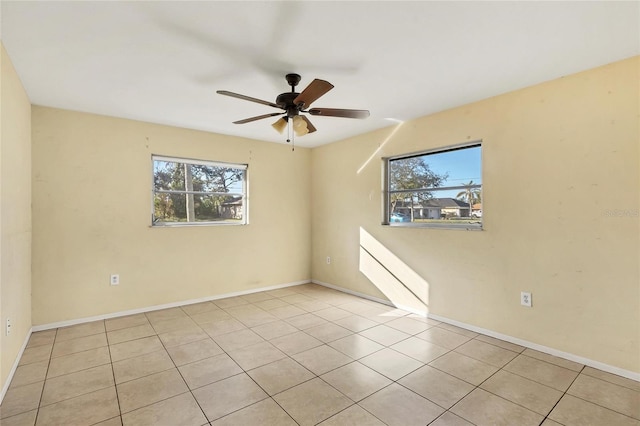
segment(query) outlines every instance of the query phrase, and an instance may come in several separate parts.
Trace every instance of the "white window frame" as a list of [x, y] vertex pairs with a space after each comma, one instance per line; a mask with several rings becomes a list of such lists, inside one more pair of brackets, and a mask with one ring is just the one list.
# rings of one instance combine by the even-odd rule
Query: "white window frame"
[[[246, 225], [249, 223], [248, 192], [248, 164], [243, 164], [204, 160], [176, 157], [151, 154], [151, 227], [174, 227], [197, 226], [231, 226]], [[182, 194], [207, 195], [238, 196], [242, 197], [242, 221], [230, 221], [226, 220], [214, 221], [171, 222], [164, 222], [156, 221], [155, 216], [155, 205], [154, 201], [156, 193], [165, 193]], [[202, 166], [220, 167], [237, 169], [243, 171], [242, 192], [211, 192], [176, 190], [156, 190], [155, 185], [155, 174], [154, 170], [156, 161], [173, 162], [183, 164], [192, 164]]]
[[[403, 159], [433, 155], [472, 148], [476, 147], [480, 147], [480, 170], [482, 175], [483, 171], [482, 165], [483, 163], [482, 157], [483, 153], [482, 146], [482, 140], [477, 140], [472, 142], [416, 152], [383, 158], [383, 212], [382, 225], [386, 226], [401, 227], [423, 228], [446, 229], [479, 230], [483, 230], [483, 224], [484, 210], [481, 217], [473, 220], [474, 223], [457, 223], [452, 220], [445, 223], [429, 222], [391, 222], [390, 217], [391, 194], [395, 193], [410, 192], [437, 192], [449, 190], [463, 190], [469, 188], [479, 189], [482, 195], [483, 185], [482, 183], [470, 186], [450, 186], [434, 187], [406, 190], [390, 190], [390, 162]], [[470, 214], [473, 206], [469, 206]]]

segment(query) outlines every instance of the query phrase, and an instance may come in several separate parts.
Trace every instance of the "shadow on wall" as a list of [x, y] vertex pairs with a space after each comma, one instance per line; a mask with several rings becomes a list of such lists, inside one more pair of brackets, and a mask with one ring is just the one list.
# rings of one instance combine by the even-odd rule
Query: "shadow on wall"
[[406, 264], [365, 230], [361, 226], [360, 231], [360, 244], [359, 269], [396, 307], [424, 315], [428, 314], [428, 304], [429, 284]]

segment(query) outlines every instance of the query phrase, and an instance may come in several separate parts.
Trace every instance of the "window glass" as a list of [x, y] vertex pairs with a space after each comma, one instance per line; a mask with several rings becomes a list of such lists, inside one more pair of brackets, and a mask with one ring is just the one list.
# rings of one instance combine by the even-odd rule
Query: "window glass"
[[199, 224], [246, 224], [246, 165], [220, 163], [153, 156], [153, 207], [152, 222], [154, 226]]
[[386, 159], [386, 201], [385, 224], [439, 227], [460, 227], [472, 229], [482, 228], [482, 188], [481, 165], [481, 144], [476, 144]]

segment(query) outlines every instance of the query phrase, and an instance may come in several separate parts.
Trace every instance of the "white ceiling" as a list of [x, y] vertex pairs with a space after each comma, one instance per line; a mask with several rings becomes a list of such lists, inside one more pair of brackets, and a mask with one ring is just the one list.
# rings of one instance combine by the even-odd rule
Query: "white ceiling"
[[299, 92], [314, 78], [328, 80], [336, 87], [312, 105], [318, 107], [369, 109], [372, 116], [365, 120], [322, 117], [310, 117], [318, 132], [296, 139], [296, 145], [313, 147], [394, 124], [388, 119], [405, 120], [418, 117], [640, 54], [640, 3], [603, 1], [581, 2], [331, 2], [325, 1], [261, 2], [173, 2], [1, 1], [1, 37], [33, 104], [109, 115], [276, 142], [286, 140], [269, 126], [276, 117], [236, 126], [231, 121], [278, 111], [263, 105], [217, 95], [214, 91], [223, 89], [274, 102], [278, 93], [290, 90], [283, 76], [290, 71], [302, 74]]

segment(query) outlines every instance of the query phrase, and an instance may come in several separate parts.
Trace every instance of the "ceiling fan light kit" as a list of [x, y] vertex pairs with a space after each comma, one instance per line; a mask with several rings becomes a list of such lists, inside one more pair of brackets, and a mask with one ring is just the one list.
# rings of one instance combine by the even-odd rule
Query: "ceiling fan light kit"
[[306, 122], [301, 116], [297, 115], [293, 117], [293, 129], [297, 137], [303, 136], [309, 133], [310, 133], [310, 129], [308, 127]]
[[281, 134], [282, 134], [287, 126], [288, 121], [287, 121], [285, 117], [282, 117], [272, 124], [272, 127]]
[[295, 88], [302, 78], [299, 74], [291, 73], [286, 75], [286, 80], [292, 91], [283, 93], [277, 96], [275, 103], [224, 90], [218, 90], [217, 93], [223, 95], [261, 104], [284, 110], [284, 112], [277, 112], [251, 117], [233, 122], [235, 124], [244, 124], [273, 116], [282, 115], [272, 126], [278, 133], [283, 133], [286, 127], [288, 131], [287, 143], [292, 140], [292, 132], [299, 137], [315, 132], [316, 129], [307, 117], [300, 113], [320, 116], [364, 119], [370, 116], [369, 110], [363, 110], [328, 108], [319, 108], [307, 109], [311, 104], [329, 91], [334, 87], [331, 83], [316, 78], [300, 93], [296, 92]]

